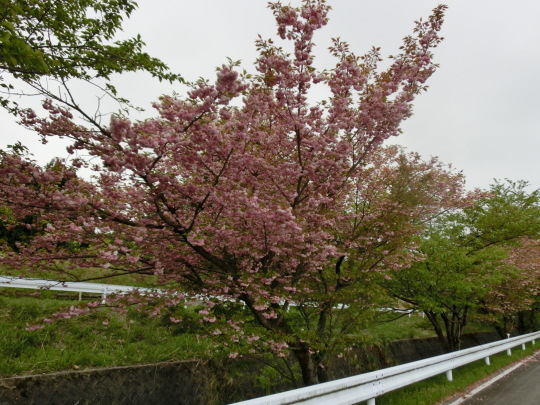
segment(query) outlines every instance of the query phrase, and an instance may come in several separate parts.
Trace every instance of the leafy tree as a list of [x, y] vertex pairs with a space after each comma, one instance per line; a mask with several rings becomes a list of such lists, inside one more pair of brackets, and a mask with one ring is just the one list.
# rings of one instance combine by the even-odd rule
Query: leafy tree
[[[411, 103], [435, 69], [431, 50], [439, 44], [444, 5], [436, 8], [429, 20], [417, 22], [413, 36], [405, 37], [403, 49], [386, 70], [378, 71], [379, 52], [376, 48], [361, 58], [351, 53], [346, 43], [335, 39], [331, 51], [338, 61], [331, 71], [319, 71], [313, 67], [313, 33], [326, 24], [329, 7], [322, 1], [306, 0], [300, 8], [271, 3], [281, 38], [293, 44], [290, 54], [270, 40], [258, 39], [257, 75], [239, 74], [234, 63], [219, 67], [215, 82], [201, 81], [192, 84], [186, 97], [163, 97], [156, 106], [160, 116], [140, 123], [114, 116], [109, 127], [95, 132], [73, 122], [71, 112], [48, 101], [44, 106], [50, 113], [49, 119], [40, 119], [31, 110], [24, 113], [24, 123], [44, 137], [63, 136], [73, 140], [71, 152], [81, 152], [71, 166], [41, 168], [20, 155], [4, 154], [0, 167], [0, 198], [18, 217], [38, 211], [43, 231], [18, 253], [7, 252], [0, 258], [4, 263], [46, 266], [107, 267], [120, 273], [152, 271], [177, 292], [154, 307], [155, 313], [195, 294], [204, 298], [200, 312], [211, 334], [229, 345], [271, 351], [281, 358], [294, 357], [301, 371], [304, 385], [326, 380], [326, 358], [343, 346], [372, 293], [364, 287], [373, 273], [403, 266], [412, 260], [413, 238], [433, 216], [460, 203], [453, 196], [462, 192], [462, 179], [436, 161], [422, 162], [418, 156], [402, 154], [397, 148], [381, 149], [384, 140], [399, 133], [399, 123], [411, 115]], [[327, 85], [332, 95], [321, 103], [309, 104], [308, 93], [313, 84]], [[95, 170], [92, 182], [79, 178], [73, 168], [82, 166]], [[89, 246], [81, 255], [65, 249], [61, 242], [84, 243]], [[143, 306], [155, 297], [129, 297], [129, 303]]]
[[508, 258], [507, 248], [518, 245], [523, 236], [536, 237], [540, 230], [540, 191], [526, 192], [527, 182], [507, 182], [502, 184], [498, 182], [491, 187], [490, 194], [480, 199], [473, 205], [439, 218], [421, 238], [419, 252], [424, 258], [407, 268], [393, 273], [390, 279], [381, 281], [391, 294], [425, 313], [432, 325], [445, 351], [459, 350], [461, 336], [471, 310], [484, 307], [487, 299], [492, 310], [501, 311], [506, 302], [492, 297], [504, 294], [501, 286], [514, 278], [515, 270], [504, 261]]
[[489, 290], [481, 302], [481, 312], [503, 338], [515, 330], [520, 334], [528, 333], [538, 330], [537, 314], [540, 309], [540, 243], [539, 239], [524, 238], [519, 241], [519, 245], [508, 248], [508, 257], [504, 260], [509, 274], [502, 281]]
[[[77, 79], [100, 86], [112, 96], [117, 97], [116, 90], [110, 80], [112, 74], [133, 71], [146, 71], [160, 80], [179, 80], [179, 76], [169, 72], [167, 67], [164, 63], [142, 51], [144, 44], [140, 36], [120, 41], [114, 41], [115, 34], [121, 29], [122, 21], [130, 16], [138, 4], [131, 0], [0, 0], [0, 86], [4, 91], [0, 99], [0, 104], [13, 112], [17, 111], [17, 105], [9, 101], [10, 93], [20, 94], [23, 90], [19, 83], [24, 82], [39, 94], [60, 101], [78, 110], [78, 105], [68, 88], [68, 80]], [[53, 80], [57, 83], [54, 88], [60, 87], [64, 89], [57, 93], [52, 90], [48, 80]]]

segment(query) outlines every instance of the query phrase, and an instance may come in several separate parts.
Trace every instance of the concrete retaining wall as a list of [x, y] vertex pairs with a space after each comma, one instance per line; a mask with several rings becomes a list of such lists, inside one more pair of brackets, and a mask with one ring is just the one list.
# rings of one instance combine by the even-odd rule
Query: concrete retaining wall
[[200, 362], [188, 362], [164, 363], [151, 365], [70, 371], [48, 374], [0, 379], [0, 404], [43, 404], [74, 405], [97, 404], [124, 405], [175, 404], [195, 405], [215, 403], [217, 399], [212, 385], [217, 382], [210, 367]]
[[[223, 363], [196, 361], [170, 362], [148, 365], [70, 371], [48, 374], [6, 378], [0, 379], [0, 405], [24, 404], [53, 405], [139, 405], [163, 404], [188, 405], [202, 405], [223, 404], [268, 394], [269, 387], [262, 387], [256, 383], [255, 377], [260, 370], [260, 365], [242, 359]], [[407, 340], [392, 342], [387, 347], [374, 347], [350, 353], [347, 359], [334, 359], [329, 366], [331, 379], [341, 378], [380, 368], [442, 354], [439, 342], [435, 338]], [[481, 333], [463, 336], [463, 349], [499, 339], [496, 333]], [[272, 389], [277, 391], [295, 388], [285, 381]]]

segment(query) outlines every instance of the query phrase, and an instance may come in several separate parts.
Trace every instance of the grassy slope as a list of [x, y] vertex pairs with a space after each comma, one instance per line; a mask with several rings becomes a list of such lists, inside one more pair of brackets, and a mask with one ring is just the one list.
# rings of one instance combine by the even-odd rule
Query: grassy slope
[[[133, 310], [126, 313], [119, 313], [105, 309], [74, 319], [62, 320], [48, 325], [43, 329], [31, 332], [26, 330], [27, 327], [63, 308], [76, 305], [76, 301], [55, 299], [56, 293], [51, 291], [37, 292], [13, 289], [0, 289], [0, 376], [40, 373], [70, 369], [76, 365], [81, 368], [146, 363], [173, 360], [214, 357], [210, 343], [199, 336], [202, 331], [191, 310], [180, 308], [164, 316], [153, 318]], [[492, 357], [492, 366], [485, 366], [482, 361], [454, 370], [454, 381], [450, 383], [441, 375], [386, 395], [377, 399], [377, 404], [433, 404], [483, 378], [498, 369], [533, 351], [529, 346], [526, 351], [516, 349], [510, 358], [504, 353]], [[375, 339], [385, 341], [408, 338], [432, 336], [428, 323], [417, 314], [410, 317], [405, 316], [394, 322], [383, 322], [365, 332]], [[169, 320], [170, 314], [179, 319], [187, 319], [185, 323], [175, 324]], [[482, 325], [472, 325], [469, 332], [483, 330]]]
[[28, 296], [28, 292], [22, 292], [15, 289], [0, 289], [0, 376], [47, 372], [68, 369], [74, 366], [87, 367], [134, 364], [167, 360], [179, 360], [205, 357], [209, 355], [209, 343], [198, 337], [198, 325], [197, 321], [176, 324], [172, 323], [168, 315], [191, 318], [190, 312], [181, 316], [178, 312], [187, 312], [182, 308], [177, 308], [176, 313], [154, 318], [133, 310], [123, 314], [108, 310], [101, 310], [76, 318], [62, 320], [46, 325], [43, 329], [30, 332], [25, 328], [62, 309], [78, 303], [74, 301], [53, 299], [54, 292], [47, 291], [39, 293], [42, 297]]
[[[62, 320], [46, 325], [44, 329], [30, 332], [26, 328], [62, 309], [79, 304], [76, 300], [56, 299], [57, 293], [52, 291], [37, 292], [7, 288], [0, 289], [0, 376], [47, 372], [68, 369], [76, 365], [80, 367], [91, 367], [135, 364], [139, 363], [214, 357], [210, 342], [204, 339], [200, 324], [196, 319], [193, 311], [178, 307], [171, 313], [155, 318], [131, 310], [124, 314], [104, 309], [74, 319]], [[381, 341], [434, 336], [426, 320], [417, 315], [403, 317], [393, 322], [383, 322], [386, 315], [382, 315], [381, 323], [364, 332], [374, 340]], [[170, 321], [170, 315], [185, 320], [177, 325]]]
[[[376, 340], [386, 342], [396, 340], [432, 337], [436, 336], [430, 323], [427, 318], [423, 318], [419, 313], [414, 313], [410, 317], [406, 315], [399, 318], [395, 321], [388, 321], [397, 317], [391, 314], [380, 315], [380, 321], [365, 332], [370, 335]], [[469, 333], [493, 331], [488, 325], [476, 322], [474, 319], [469, 321], [468, 325], [464, 328], [464, 333]]]

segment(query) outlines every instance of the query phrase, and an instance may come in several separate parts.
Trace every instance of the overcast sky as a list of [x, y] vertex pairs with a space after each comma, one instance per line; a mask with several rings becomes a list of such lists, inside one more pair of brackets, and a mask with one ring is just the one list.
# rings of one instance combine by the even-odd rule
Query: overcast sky
[[[528, 0], [450, 0], [443, 30], [444, 41], [436, 51], [436, 59], [441, 67], [428, 82], [429, 90], [414, 101], [414, 116], [403, 124], [403, 135], [392, 140], [427, 157], [434, 155], [465, 173], [468, 187], [487, 187], [494, 178], [525, 179], [535, 188], [540, 188], [540, 31], [540, 2]], [[139, 8], [125, 24], [125, 36], [140, 33], [147, 44], [147, 51], [165, 61], [173, 71], [180, 73], [189, 81], [202, 77], [214, 78], [215, 67], [226, 62], [226, 58], [241, 60], [244, 67], [250, 71], [256, 56], [254, 41], [256, 36], [275, 37], [275, 25], [265, 0], [138, 0]], [[349, 43], [353, 51], [359, 55], [366, 53], [372, 46], [381, 46], [383, 55], [396, 54], [404, 36], [411, 33], [414, 21], [421, 17], [427, 17], [439, 1], [421, 0], [333, 0], [329, 24], [316, 34], [318, 68], [331, 68], [335, 62], [326, 52], [332, 37], [340, 37]], [[147, 110], [146, 117], [153, 114], [150, 104], [161, 94], [184, 91], [182, 87], [160, 84], [145, 76], [129, 74], [118, 77], [120, 93]], [[46, 159], [51, 152], [43, 149], [13, 123], [12, 119], [3, 112], [0, 116], [2, 123], [1, 147], [18, 139], [32, 148], [36, 157]]]

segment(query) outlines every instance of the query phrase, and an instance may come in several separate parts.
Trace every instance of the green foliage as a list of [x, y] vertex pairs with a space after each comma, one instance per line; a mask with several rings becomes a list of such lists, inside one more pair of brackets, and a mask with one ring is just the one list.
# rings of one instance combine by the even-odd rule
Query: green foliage
[[[12, 250], [18, 251], [17, 243], [24, 243], [30, 241], [32, 237], [39, 233], [36, 229], [30, 226], [35, 222], [35, 217], [32, 215], [27, 215], [18, 220], [14, 219], [8, 220], [0, 219], [0, 242], [3, 241], [9, 245]], [[4, 212], [8, 209], [4, 208], [0, 214], [0, 218], [7, 216], [9, 216], [9, 212]]]
[[508, 248], [517, 245], [522, 237], [538, 238], [540, 230], [540, 191], [527, 192], [527, 182], [507, 182], [505, 183], [496, 182], [491, 188], [489, 195], [478, 200], [473, 206], [441, 216], [419, 240], [419, 251], [423, 259], [415, 263], [411, 267], [393, 272], [390, 280], [383, 279], [379, 280], [392, 295], [410, 304], [419, 310], [425, 312], [446, 351], [459, 350], [461, 335], [466, 324], [470, 311], [482, 306], [483, 299], [492, 288], [513, 277], [516, 269], [505, 263]]
[[[202, 327], [197, 312], [184, 306], [172, 307], [158, 317], [131, 310], [124, 314], [103, 310], [85, 315], [77, 319], [63, 320], [48, 325], [43, 329], [31, 332], [25, 330], [26, 326], [61, 309], [77, 303], [73, 301], [53, 299], [56, 293], [52, 291], [41, 291], [38, 298], [29, 296], [27, 291], [6, 289], [0, 292], [0, 332], [0, 376], [47, 372], [70, 369], [76, 364], [82, 368], [121, 365], [196, 358], [224, 358], [229, 352], [216, 353], [212, 348], [213, 342], [198, 337]], [[418, 403], [431, 403], [467, 386], [501, 366], [507, 355], [492, 357], [492, 366], [486, 367], [479, 363], [472, 365], [474, 371], [468, 372], [468, 365], [455, 371], [455, 381], [449, 384], [441, 377], [422, 382], [378, 399], [376, 403], [391, 404], [408, 404], [411, 398], [421, 398]], [[258, 355], [254, 357], [246, 356], [246, 362], [235, 363], [235, 379], [247, 378], [245, 373], [253, 373], [253, 365], [257, 362], [255, 384], [267, 390], [268, 394], [273, 393], [277, 386], [287, 388], [287, 373], [292, 373], [292, 378], [299, 379], [299, 370], [290, 360], [288, 365], [284, 359], [273, 359]], [[430, 335], [424, 327], [424, 321], [418, 314], [364, 329], [364, 334], [370, 334], [374, 340], [384, 341]], [[243, 311], [237, 305], [222, 308], [219, 316], [231, 316], [231, 311]], [[378, 322], [389, 321], [390, 313], [377, 316]], [[298, 310], [291, 310], [291, 316], [303, 319]], [[512, 360], [521, 355], [521, 350], [514, 350]], [[351, 339], [358, 343], [367, 338], [358, 336]], [[176, 324], [170, 321], [171, 316], [182, 321]], [[361, 367], [366, 367], [364, 358]], [[352, 352], [347, 352], [350, 358]]]
[[[130, 71], [146, 71], [160, 80], [181, 80], [180, 76], [169, 72], [167, 67], [164, 63], [142, 51], [144, 44], [140, 36], [120, 41], [114, 41], [115, 34], [121, 30], [122, 21], [131, 15], [137, 5], [133, 0], [0, 0], [0, 70], [37, 88], [41, 88], [38, 81], [43, 77], [50, 77], [62, 83], [69, 79], [79, 79], [91, 82], [97, 79], [103, 79], [108, 82], [112, 74]], [[0, 85], [8, 93], [16, 88], [10, 83], [4, 83], [0, 75]], [[116, 96], [116, 90], [112, 84], [107, 83], [106, 87], [110, 94]], [[8, 107], [8, 98], [1, 97], [0, 102], [4, 107]]]

